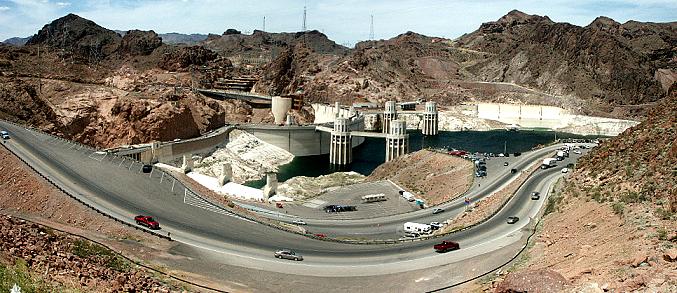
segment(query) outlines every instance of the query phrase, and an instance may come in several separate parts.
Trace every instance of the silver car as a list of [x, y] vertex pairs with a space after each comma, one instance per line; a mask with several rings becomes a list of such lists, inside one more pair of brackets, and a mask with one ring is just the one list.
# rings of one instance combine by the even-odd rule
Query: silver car
[[276, 258], [293, 260], [298, 261], [302, 261], [304, 257], [300, 255], [295, 253], [294, 251], [286, 249], [282, 249], [275, 252], [274, 255]]

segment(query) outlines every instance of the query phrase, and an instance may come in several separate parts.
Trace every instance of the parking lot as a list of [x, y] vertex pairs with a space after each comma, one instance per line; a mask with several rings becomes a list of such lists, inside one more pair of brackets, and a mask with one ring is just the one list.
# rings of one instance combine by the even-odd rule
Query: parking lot
[[[407, 201], [399, 195], [399, 187], [386, 180], [381, 181], [362, 183], [348, 186], [344, 186], [327, 192], [318, 197], [304, 202], [290, 203], [286, 203], [284, 207], [287, 213], [310, 219], [355, 219], [381, 217], [383, 216], [409, 212], [420, 208], [412, 202]], [[349, 205], [356, 206], [357, 211], [335, 212], [326, 213], [322, 208], [328, 205]], [[384, 194], [387, 200], [368, 203], [363, 203], [362, 196], [373, 194]]]

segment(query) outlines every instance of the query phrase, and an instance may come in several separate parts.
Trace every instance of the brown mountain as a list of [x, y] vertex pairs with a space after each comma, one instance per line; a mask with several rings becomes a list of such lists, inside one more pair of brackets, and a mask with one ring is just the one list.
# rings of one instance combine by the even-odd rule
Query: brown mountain
[[[677, 70], [677, 22], [665, 23], [643, 23], [630, 21], [622, 25], [606, 17], [598, 18], [586, 27], [554, 22], [546, 16], [530, 15], [515, 10], [495, 21], [482, 24], [478, 30], [460, 37], [456, 42], [459, 47], [490, 53], [492, 56], [468, 68], [470, 72], [484, 81], [511, 82], [543, 90], [558, 95], [574, 95], [596, 103], [615, 105], [634, 105], [654, 102], [664, 97], [671, 77]], [[658, 79], [668, 80], [663, 85]]]
[[26, 45], [45, 45], [52, 49], [70, 53], [77, 57], [86, 58], [92, 55], [99, 55], [103, 57], [113, 54], [119, 47], [122, 37], [114, 31], [103, 28], [92, 21], [80, 17], [74, 14], [69, 14], [65, 16], [55, 20], [45, 26], [27, 41]]
[[211, 35], [204, 41], [201, 44], [210, 49], [220, 53], [225, 56], [230, 56], [240, 54], [275, 56], [290, 47], [292, 47], [299, 43], [303, 43], [317, 53], [342, 55], [346, 53], [348, 49], [328, 39], [326, 35], [316, 30], [304, 32], [286, 33], [272, 33], [256, 30], [250, 35], [245, 34], [233, 29], [229, 29], [221, 35]]

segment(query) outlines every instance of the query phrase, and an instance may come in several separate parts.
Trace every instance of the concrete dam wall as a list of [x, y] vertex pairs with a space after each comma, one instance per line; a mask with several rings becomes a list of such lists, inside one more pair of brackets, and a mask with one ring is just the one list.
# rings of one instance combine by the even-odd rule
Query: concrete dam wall
[[[265, 142], [274, 145], [291, 153], [295, 156], [308, 156], [328, 154], [330, 151], [330, 142], [331, 134], [326, 132], [318, 131], [315, 125], [296, 125], [284, 126], [253, 124], [241, 125], [238, 128], [248, 132]], [[351, 131], [360, 131], [364, 130], [364, 121], [363, 117], [358, 117], [350, 120], [348, 126]], [[364, 142], [365, 138], [361, 137], [352, 137], [352, 147], [358, 146]]]

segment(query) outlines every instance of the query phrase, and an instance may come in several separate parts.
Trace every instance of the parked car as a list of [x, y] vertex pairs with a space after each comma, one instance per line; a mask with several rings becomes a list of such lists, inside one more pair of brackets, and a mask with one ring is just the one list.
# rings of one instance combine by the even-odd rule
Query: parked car
[[159, 224], [152, 216], [137, 215], [134, 219], [137, 225], [145, 226], [151, 229], [155, 230], [160, 229]]
[[514, 216], [511, 216], [507, 217], [507, 223], [509, 224], [513, 224], [519, 221], [519, 217]]
[[2, 139], [10, 139], [10, 137], [8, 132], [3, 130], [4, 131], [0, 131], [0, 137], [2, 137]]
[[513, 168], [512, 168], [510, 172], [514, 174], [515, 173], [517, 173], [517, 169]]
[[431, 222], [430, 225], [433, 230], [435, 230], [439, 229], [444, 226], [439, 222]]
[[510, 164], [508, 162], [504, 162], [504, 166], [508, 166]]
[[451, 241], [447, 241], [445, 240], [438, 244], [435, 244], [433, 248], [437, 252], [445, 252], [460, 249], [460, 245], [456, 242]]
[[574, 154], [578, 154], [579, 155], [583, 153], [579, 150], [574, 150], [573, 152]]
[[298, 225], [307, 225], [307, 223], [301, 219], [296, 219], [295, 221], [294, 219], [292, 223]]
[[439, 208], [435, 208], [433, 211], [433, 214], [438, 214], [444, 212], [444, 209]]
[[538, 192], [532, 192], [531, 195], [531, 199], [534, 200], [539, 200], [540, 198], [540, 193]]
[[283, 249], [275, 252], [274, 255], [276, 258], [293, 260], [298, 261], [302, 261], [304, 257], [300, 255], [291, 250], [287, 249]]
[[143, 164], [142, 171], [144, 173], [150, 173], [152, 170], [152, 165], [146, 164], [144, 166]]
[[569, 169], [567, 168], [563, 168], [561, 171], [561, 173], [568, 173]]
[[521, 155], [521, 152], [515, 152], [513, 155], [516, 157]]

